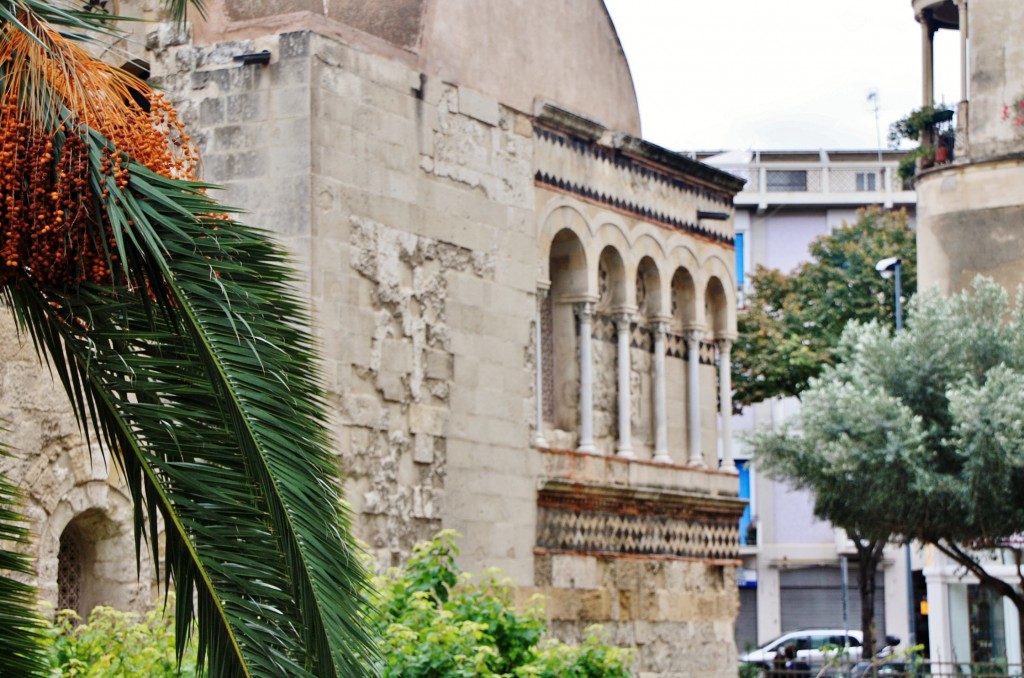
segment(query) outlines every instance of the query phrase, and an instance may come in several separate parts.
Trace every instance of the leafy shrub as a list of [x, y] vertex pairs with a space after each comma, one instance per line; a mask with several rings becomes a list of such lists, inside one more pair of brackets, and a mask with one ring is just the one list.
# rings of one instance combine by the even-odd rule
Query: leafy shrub
[[632, 660], [630, 651], [606, 644], [597, 626], [589, 628], [583, 645], [571, 646], [553, 639], [541, 640], [546, 630], [540, 598], [535, 596], [523, 610], [515, 610], [509, 579], [500, 578], [500, 571], [490, 570], [478, 579], [461, 572], [455, 562], [457, 533], [449, 530], [439, 533], [433, 540], [417, 545], [404, 569], [392, 569], [376, 580], [378, 614], [374, 621], [386, 664], [380, 670], [385, 678], [489, 676], [552, 678], [570, 677], [591, 678], [627, 678]]
[[184, 654], [179, 673], [174, 644], [174, 624], [172, 616], [161, 605], [144, 616], [101, 606], [93, 609], [86, 622], [79, 624], [80, 617], [71, 610], [61, 610], [46, 630], [52, 678], [95, 678], [116, 676], [120, 678], [190, 678], [196, 675], [196, 655], [194, 645]]
[[[583, 644], [571, 645], [543, 637], [547, 630], [540, 597], [532, 598], [523, 609], [515, 609], [510, 581], [494, 569], [477, 578], [461, 572], [455, 562], [457, 533], [444, 530], [431, 541], [418, 544], [404, 569], [394, 569], [375, 579], [377, 611], [368, 616], [386, 662], [379, 670], [383, 678], [564, 678], [628, 678], [632, 657], [631, 651], [608, 645], [599, 626], [589, 627]], [[70, 610], [60, 611], [47, 631], [51, 678], [196, 678], [196, 647], [191, 646], [182, 659], [180, 674], [175, 653], [173, 617], [161, 606], [144, 616], [104, 607], [95, 607], [85, 624]]]

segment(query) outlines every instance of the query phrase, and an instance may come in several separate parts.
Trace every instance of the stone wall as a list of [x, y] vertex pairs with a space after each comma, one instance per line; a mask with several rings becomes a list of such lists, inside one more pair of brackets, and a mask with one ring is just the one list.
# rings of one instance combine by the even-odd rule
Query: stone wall
[[[544, 214], [564, 196], [538, 188], [538, 147], [556, 161], [543, 166], [634, 202], [666, 225], [642, 224], [642, 213], [628, 218], [632, 228], [649, 233], [651, 255], [663, 259], [654, 248], [677, 252], [678, 265], [688, 262], [701, 288], [689, 298], [691, 318], [704, 320], [703, 289], [712, 276], [731, 275], [712, 262], [731, 257], [727, 223], [717, 234], [696, 225], [698, 209], [729, 209], [729, 199], [697, 182], [685, 185], [610, 157], [559, 155], [531, 117], [472, 90], [422, 75], [402, 64], [308, 30], [203, 47], [173, 39], [155, 46], [162, 83], [185, 112], [201, 141], [207, 179], [225, 186], [223, 200], [250, 208], [249, 222], [277, 231], [305, 268], [335, 421], [335, 437], [358, 532], [382, 566], [400, 564], [414, 544], [444, 527], [463, 533], [461, 565], [471, 572], [499, 566], [528, 592], [538, 588], [551, 596], [556, 632], [576, 639], [589, 622], [610, 623], [615, 641], [639, 645], [642, 669], [666, 675], [703, 662], [720, 672], [736, 665], [731, 628], [737, 597], [733, 580], [735, 528], [721, 527], [722, 554], [616, 557], [620, 544], [601, 543], [607, 554], [562, 554], [585, 564], [598, 578], [572, 586], [550, 572], [553, 554], [539, 546], [538, 484], [546, 477], [546, 453], [534, 448], [537, 290], [547, 272]], [[662, 469], [607, 482], [656, 495], [685, 489], [725, 506], [726, 526], [737, 509], [735, 476], [675, 470], [668, 486], [658, 487]], [[615, 343], [599, 336], [595, 343], [595, 425], [601, 453], [612, 455], [618, 431]], [[702, 350], [700, 393], [705, 464], [717, 467], [715, 348], [709, 343]], [[679, 464], [685, 462], [685, 350], [677, 337], [670, 386], [672, 444]], [[650, 350], [632, 349], [635, 418], [650, 417]], [[229, 59], [232, 54], [266, 48], [274, 55], [268, 67], [241, 67]], [[651, 422], [639, 420], [635, 431], [644, 459], [652, 456]], [[610, 218], [600, 202], [580, 203], [596, 223]], [[669, 308], [666, 280], [658, 291], [661, 308]], [[563, 397], [576, 398], [580, 387], [570, 379]], [[578, 361], [576, 345], [561, 359]]]
[[54, 606], [58, 604], [57, 570], [61, 535], [71, 525], [80, 532], [90, 546], [81, 553], [81, 562], [93, 574], [80, 592], [81, 613], [97, 602], [135, 610], [147, 609], [156, 598], [152, 565], [145, 546], [142, 551], [141, 578], [136, 568], [132, 512], [133, 505], [113, 463], [103, 458], [96, 446], [87, 443], [73, 415], [65, 391], [55, 374], [42, 365], [28, 335], [20, 334], [6, 309], [0, 320], [0, 426], [0, 441], [10, 449], [10, 457], [0, 457], [0, 473], [14, 482], [26, 496], [24, 512], [33, 538], [24, 550], [33, 556], [37, 565], [36, 583], [42, 600]]
[[[724, 176], [567, 113], [567, 125], [501, 104], [482, 93], [423, 74], [405, 62], [313, 31], [275, 32], [206, 46], [193, 44], [188, 33], [159, 25], [147, 37], [155, 79], [176, 103], [202, 152], [204, 178], [223, 187], [218, 199], [247, 209], [246, 221], [275, 232], [295, 256], [314, 312], [337, 451], [358, 533], [382, 567], [402, 563], [414, 543], [448, 527], [463, 533], [461, 565], [471, 572], [499, 566], [523, 588], [549, 594], [555, 632], [573, 639], [591, 622], [609, 623], [615, 641], [639, 646], [640, 670], [660, 676], [712, 663], [720, 676], [736, 672], [730, 620], [735, 613], [738, 500], [735, 475], [717, 471], [715, 342], [734, 328], [735, 298], [711, 299], [707, 291], [714, 280], [731, 291], [731, 221], [701, 222], [700, 211], [731, 212], [732, 185]], [[614, 300], [646, 323], [659, 317], [671, 326], [668, 397], [673, 464], [652, 464], [652, 349], [639, 344], [630, 350], [630, 407], [639, 462], [613, 459], [619, 426], [615, 342], [595, 333], [596, 419], [601, 456], [538, 448], [535, 326], [542, 289], [552, 281], [550, 250], [561, 217], [574, 214], [583, 253], [579, 274], [585, 300], [598, 301], [596, 260], [605, 247], [614, 247], [621, 264]], [[41, 455], [18, 463], [12, 473], [32, 491], [34, 526], [47, 547], [39, 552], [43, 591], [54, 588], [55, 540], [74, 517], [95, 536], [95, 596], [128, 606], [149, 598], [149, 586], [106, 586], [135, 574], [127, 501], [107, 467], [93, 462], [56, 390], [52, 399], [25, 352], [15, 353], [13, 336], [5, 335], [3, 412], [12, 421], [27, 422], [16, 443]], [[596, 526], [595, 539], [576, 549], [551, 546], [558, 537], [544, 493], [576, 484], [581, 496], [606, 497], [578, 510]], [[689, 397], [700, 398], [703, 469], [687, 468], [685, 412]], [[698, 386], [688, 385], [683, 330], [703, 331]], [[563, 359], [578, 366], [578, 341], [568, 299], [561, 300]], [[686, 270], [693, 289], [679, 297], [687, 308], [674, 309], [669, 282], [673, 270]], [[638, 304], [634, 288], [641, 255], [650, 273], [650, 300]], [[241, 65], [233, 56], [268, 49], [273, 56], [268, 66]], [[609, 527], [624, 519], [650, 544], [638, 547]], [[569, 408], [562, 440], [574, 446], [579, 409]], [[569, 366], [563, 398], [579, 398], [579, 370]], [[655, 536], [665, 520], [674, 526], [673, 538]], [[589, 578], [569, 581], [563, 572], [582, 568]]]
[[619, 558], [564, 554], [537, 556], [536, 561], [535, 589], [523, 590], [519, 595], [538, 593], [546, 597], [545, 609], [550, 618], [553, 632], [568, 642], [581, 642], [590, 623], [600, 624], [614, 644], [635, 649], [641, 676], [658, 676], [662, 678], [708, 678], [731, 675], [726, 667], [736, 666], [736, 652], [733, 640], [733, 622], [738, 610], [738, 599], [731, 594], [736, 590], [735, 568], [690, 561]]

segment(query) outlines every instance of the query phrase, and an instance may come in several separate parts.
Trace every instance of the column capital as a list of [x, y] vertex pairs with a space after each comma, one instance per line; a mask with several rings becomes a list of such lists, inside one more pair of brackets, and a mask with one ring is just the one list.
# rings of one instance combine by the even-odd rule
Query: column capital
[[635, 318], [633, 313], [626, 311], [616, 312], [612, 314], [612, 318], [617, 327], [619, 332], [625, 332], [629, 331], [631, 325]]
[[574, 314], [580, 317], [592, 318], [595, 314], [596, 306], [595, 302], [587, 301], [578, 301], [572, 303], [572, 306]]
[[721, 350], [726, 350], [734, 345], [738, 335], [736, 334], [730, 333], [728, 334], [722, 334], [715, 337], [714, 341]]
[[687, 342], [699, 341], [704, 337], [705, 331], [704, 326], [695, 324], [684, 327], [682, 332], [683, 336]]
[[647, 324], [649, 328], [653, 333], [665, 335], [668, 332], [669, 322], [663, 319], [655, 319]]

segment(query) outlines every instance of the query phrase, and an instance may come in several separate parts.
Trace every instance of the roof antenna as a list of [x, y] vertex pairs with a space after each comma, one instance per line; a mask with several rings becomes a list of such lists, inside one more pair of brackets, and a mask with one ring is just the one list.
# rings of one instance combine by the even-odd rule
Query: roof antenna
[[876, 124], [876, 141], [878, 156], [878, 162], [881, 164], [883, 160], [882, 157], [881, 134], [880, 129], [880, 112], [879, 97], [877, 89], [871, 89], [867, 95], [867, 101], [872, 102]]

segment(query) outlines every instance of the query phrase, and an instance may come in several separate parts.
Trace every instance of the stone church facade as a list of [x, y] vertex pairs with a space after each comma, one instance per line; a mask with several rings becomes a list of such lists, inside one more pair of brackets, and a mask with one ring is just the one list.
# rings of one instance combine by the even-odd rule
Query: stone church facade
[[[183, 32], [168, 24], [148, 24], [126, 47], [151, 63], [154, 79], [171, 95], [203, 152], [203, 177], [224, 187], [222, 200], [248, 209], [247, 221], [277, 232], [303, 270], [322, 350], [338, 455], [360, 536], [381, 566], [400, 564], [414, 543], [448, 527], [463, 533], [461, 565], [471, 572], [497, 565], [515, 580], [523, 597], [542, 592], [555, 634], [572, 641], [591, 623], [603, 623], [613, 642], [637, 648], [638, 671], [648, 676], [735, 676], [739, 498], [725, 411], [730, 411], [729, 353], [735, 330], [733, 198], [742, 183], [730, 175], [642, 141], [631, 76], [602, 2], [389, 0], [388, 2], [209, 0], [209, 17]], [[127, 499], [112, 470], [82, 441], [58, 389], [4, 321], [1, 413], [21, 454], [7, 466], [30, 494], [41, 590], [53, 603], [145, 605], [154, 591], [137, 580]], [[121, 2], [120, 11], [153, 18], [147, 2]], [[267, 65], [237, 58], [268, 51]]]

